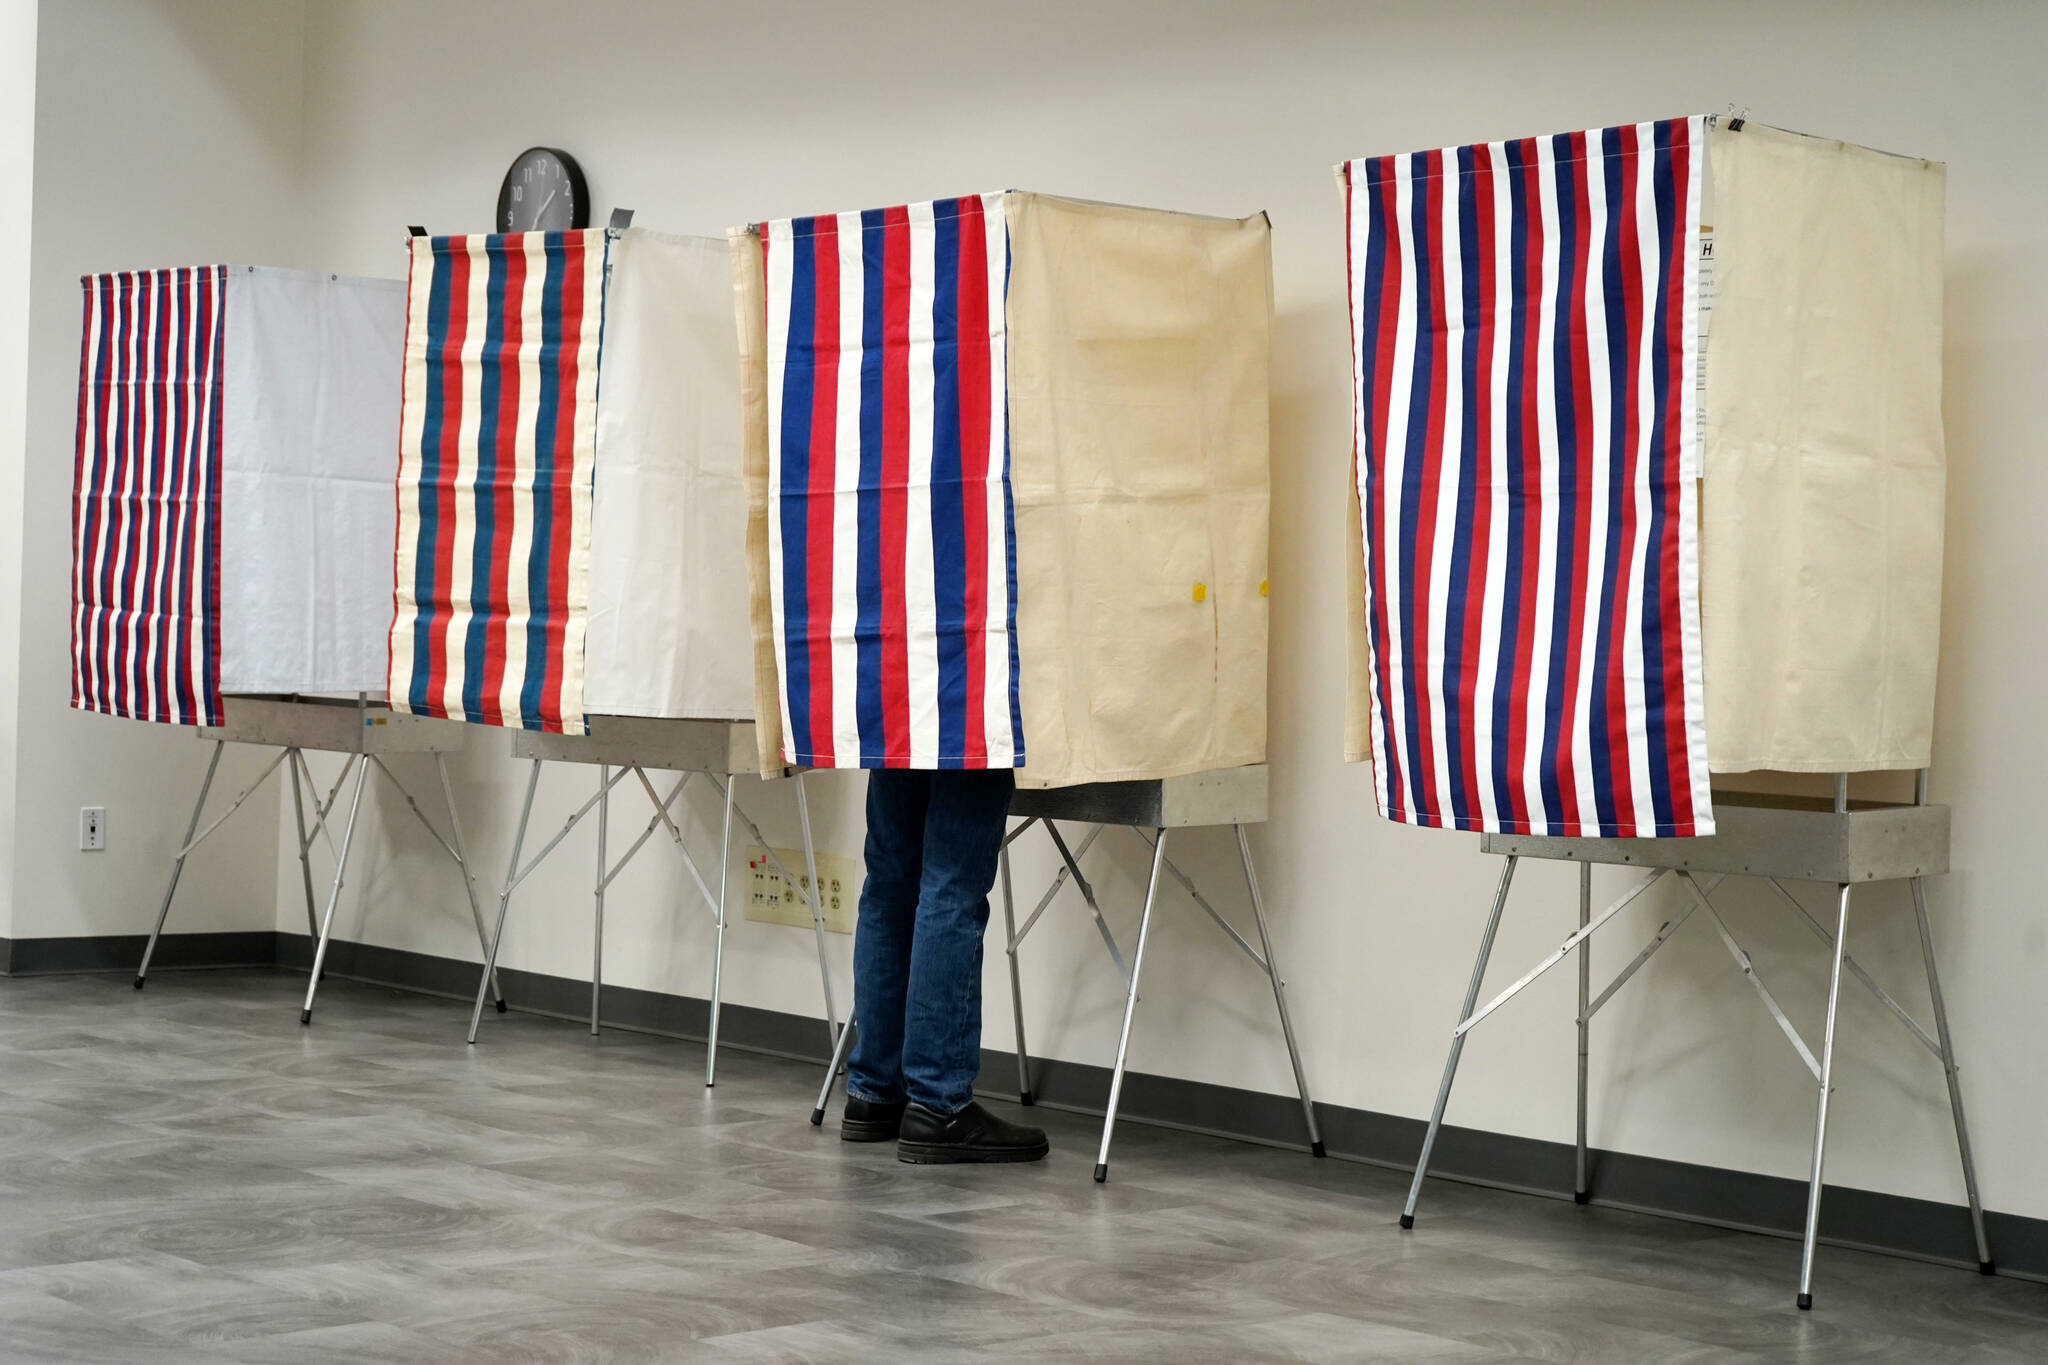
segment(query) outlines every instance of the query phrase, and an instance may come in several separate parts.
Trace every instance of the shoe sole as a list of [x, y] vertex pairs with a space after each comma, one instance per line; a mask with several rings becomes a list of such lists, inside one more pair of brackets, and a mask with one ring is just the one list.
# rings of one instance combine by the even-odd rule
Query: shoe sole
[[1049, 1153], [1049, 1142], [1030, 1148], [966, 1148], [937, 1145], [898, 1143], [898, 1160], [908, 1164], [1000, 1164], [1032, 1162], [1043, 1159]]
[[894, 1141], [899, 1137], [900, 1124], [878, 1124], [843, 1121], [840, 1134], [841, 1141], [857, 1143], [876, 1143]]

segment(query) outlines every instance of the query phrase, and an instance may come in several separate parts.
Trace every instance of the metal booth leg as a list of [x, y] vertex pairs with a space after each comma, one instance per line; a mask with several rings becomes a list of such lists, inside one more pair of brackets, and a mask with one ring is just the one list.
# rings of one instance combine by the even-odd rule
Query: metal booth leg
[[337, 858], [332, 888], [317, 940], [306, 997], [302, 1008], [301, 1025], [310, 1025], [312, 1006], [323, 971], [325, 958], [330, 943], [334, 917], [345, 882], [346, 867], [365, 783], [370, 767], [367, 761], [359, 765], [348, 818]]
[[[304, 896], [309, 928], [309, 939], [316, 939], [318, 935], [318, 914], [310, 866], [310, 838], [306, 826], [299, 765], [302, 761], [301, 751], [293, 748], [288, 755], [286, 765], [290, 778], [292, 791]], [[317, 803], [318, 795], [316, 787], [314, 795]]]
[[1015, 927], [1011, 869], [1008, 843], [1004, 842], [999, 856], [1000, 876], [1007, 956], [1012, 998], [1014, 1036], [1019, 1103], [1025, 1106], [1034, 1105], [1034, 1094], [1030, 1079], [1029, 1058], [1021, 996], [1021, 981], [1018, 957], [1019, 946]]
[[1981, 1274], [1996, 1274], [1996, 1266], [1988, 1245], [1973, 1158], [1968, 1136], [1953, 1045], [1938, 976], [1922, 878], [1914, 877], [1910, 883], [1918, 924], [1923, 956], [1949, 1095]]
[[511, 898], [516, 885], [520, 858], [534, 800], [542, 762], [536, 758], [532, 763], [529, 778], [501, 892], [497, 918], [487, 951], [483, 972], [480, 978], [467, 1037], [468, 1044], [475, 1044], [485, 1000], [496, 970], [496, 964]]
[[[843, 1028], [839, 1022], [829, 968], [822, 911], [815, 869], [815, 855], [803, 773], [794, 775], [798, 812], [810, 886], [807, 898], [812, 912], [831, 1057], [812, 1121], [820, 1124], [829, 1092], [844, 1057], [852, 1016]], [[804, 892], [801, 880], [783, 862], [759, 826], [743, 809], [735, 804], [732, 809], [764, 852], [770, 864], [793, 887]], [[714, 774], [709, 779], [728, 794], [735, 779], [729, 775], [722, 784]]]
[[803, 772], [794, 773], [795, 788], [808, 887], [807, 898], [812, 914], [829, 1038], [832, 1046], [824, 1081], [811, 1118], [813, 1126], [821, 1126], [832, 1086], [844, 1064], [853, 1031], [853, 1021], [850, 1002], [849, 1014], [843, 1024], [837, 1022], [835, 1001], [831, 983], [822, 910], [822, 888], [816, 872], [814, 842]]
[[[319, 935], [318, 907], [313, 888], [309, 850], [316, 835], [325, 841], [331, 853], [338, 857], [339, 851], [331, 832], [329, 817], [357, 760], [357, 755], [348, 755], [324, 800], [302, 749], [293, 749], [286, 767], [294, 770], [295, 812], [298, 816], [302, 875], [309, 927], [308, 944], [317, 943]], [[298, 784], [301, 779], [312, 798], [314, 820], [310, 832], [304, 822], [303, 812], [295, 810], [299, 800]]]
[[[440, 784], [449, 815], [454, 849], [479, 940], [480, 951], [488, 952], [488, 938], [475, 887], [475, 880], [470, 867], [451, 782], [444, 754], [437, 751], [434, 756]], [[504, 1013], [507, 1007], [496, 971], [488, 974], [497, 1012]]]
[[1826, 1132], [1836, 1034], [1837, 1015], [1845, 950], [1850, 886], [1842, 883], [1838, 888], [1838, 920], [1831, 958], [1831, 968], [1818, 1087], [1819, 1091], [1797, 1305], [1802, 1311], [1812, 1307], [1811, 1284], [1820, 1206], [1822, 1197]]
[[[1590, 962], [1591, 939], [1589, 935], [1578, 946], [1576, 1105], [1576, 1136], [1574, 1202], [1581, 1205], [1589, 1203], [1588, 1154], [1588, 1097]], [[1590, 922], [1592, 865], [1582, 861], [1579, 873], [1579, 929], [1584, 930]]]
[[715, 905], [716, 929], [705, 1072], [706, 1088], [714, 1086], [721, 1008], [722, 964], [728, 905], [729, 863], [736, 778], [729, 774], [724, 785], [721, 854], [719, 862], [719, 887]]
[[822, 1126], [832, 1086], [846, 1058], [848, 1047], [854, 1031], [854, 1020], [850, 1001], [849, 1015], [845, 1023], [839, 1027], [833, 1051], [829, 1060], [825, 1078], [811, 1116], [812, 1126]]
[[[831, 983], [822, 905], [822, 887], [817, 876], [813, 836], [803, 772], [794, 774], [796, 801], [800, 823], [806, 874], [809, 882], [808, 899], [814, 922], [814, 933], [827, 1015], [828, 1040], [836, 1033], [836, 1009]], [[828, 1087], [832, 1074], [828, 1072]]]
[[1139, 981], [1165, 854], [1166, 828], [1156, 830], [1151, 870], [1133, 958], [1118, 1046], [1104, 1119], [1101, 1141], [1093, 1176], [1098, 1184], [1106, 1181], [1109, 1152], [1120, 1099], [1139, 988]]
[[602, 977], [602, 950], [606, 886], [608, 879], [608, 821], [610, 778], [610, 766], [600, 764], [600, 785], [597, 807], [597, 857], [594, 900], [593, 956], [591, 978], [590, 1033], [594, 1037], [600, 1033], [600, 1001]]
[[[1399, 1220], [1401, 1228], [1408, 1229], [1414, 1226], [1414, 1212], [1436, 1138], [1440, 1129], [1464, 1043], [1464, 1032], [1454, 1031], [1452, 1044], [1405, 1206]], [[1460, 1026], [1472, 1015], [1483, 980], [1519, 856], [1511, 854], [1507, 859], [1458, 1020]]]
[[1296, 1081], [1310, 1143], [1311, 1155], [1320, 1158], [1327, 1154], [1320, 1135], [1308, 1084], [1300, 1057], [1284, 993], [1284, 984], [1273, 952], [1261, 893], [1255, 872], [1247, 835], [1242, 824], [1234, 826], [1242, 864], [1260, 938], [1260, 943]]
[[155, 923], [134, 981], [135, 988], [139, 990], [145, 986], [147, 970], [165, 923], [185, 861], [193, 845], [193, 839], [225, 745], [225, 740], [217, 740], [198, 794], [187, 829], [174, 863]]

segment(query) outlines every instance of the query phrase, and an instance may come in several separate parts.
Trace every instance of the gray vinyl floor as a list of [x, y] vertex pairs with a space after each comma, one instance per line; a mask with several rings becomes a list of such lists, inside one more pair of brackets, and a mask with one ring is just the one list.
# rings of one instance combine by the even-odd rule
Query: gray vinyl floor
[[2038, 1362], [2048, 1359], [2048, 1288], [1874, 1256], [1823, 1250], [1814, 1313], [1792, 1311], [1795, 1243], [1434, 1181], [1414, 1234], [1394, 1226], [1405, 1181], [1395, 1172], [1127, 1124], [1108, 1185], [1091, 1183], [1093, 1121], [1047, 1111], [1055, 1155], [1038, 1167], [920, 1169], [806, 1123], [816, 1069], [728, 1051], [715, 1092], [703, 1090], [697, 1046], [518, 1015], [488, 1019], [482, 1046], [465, 1048], [461, 1005], [330, 981], [313, 1029], [296, 1023], [302, 976], [163, 972], [138, 996], [120, 976], [0, 980], [0, 1359], [84, 1361], [1195, 1361]]

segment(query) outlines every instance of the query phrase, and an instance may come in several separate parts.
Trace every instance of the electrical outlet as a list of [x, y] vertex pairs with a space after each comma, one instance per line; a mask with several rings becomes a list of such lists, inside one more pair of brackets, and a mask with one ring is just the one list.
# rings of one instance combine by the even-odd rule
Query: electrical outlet
[[105, 807], [81, 807], [79, 814], [78, 848], [82, 851], [103, 851], [106, 847], [106, 816]]
[[[782, 875], [761, 846], [749, 846], [747, 853], [745, 918], [751, 921], [791, 925], [809, 929], [813, 925], [808, 901], [799, 887], [808, 881], [802, 850], [775, 848], [774, 853], [796, 878], [796, 885]], [[820, 902], [827, 931], [851, 935], [864, 866], [859, 859], [820, 852], [816, 856], [817, 870], [824, 892]]]

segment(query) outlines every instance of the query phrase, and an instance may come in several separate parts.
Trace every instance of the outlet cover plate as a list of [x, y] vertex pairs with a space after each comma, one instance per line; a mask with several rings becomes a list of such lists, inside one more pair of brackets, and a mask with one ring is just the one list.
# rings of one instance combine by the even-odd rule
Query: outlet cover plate
[[[798, 887], [782, 876], [761, 846], [748, 846], [745, 876], [745, 918], [751, 921], [791, 925], [809, 930], [812, 926], [810, 907]], [[864, 868], [861, 859], [822, 852], [816, 854], [817, 871], [824, 888], [822, 908], [827, 931], [851, 935]], [[807, 879], [802, 850], [775, 848], [775, 854], [800, 882]]]

